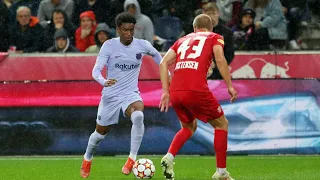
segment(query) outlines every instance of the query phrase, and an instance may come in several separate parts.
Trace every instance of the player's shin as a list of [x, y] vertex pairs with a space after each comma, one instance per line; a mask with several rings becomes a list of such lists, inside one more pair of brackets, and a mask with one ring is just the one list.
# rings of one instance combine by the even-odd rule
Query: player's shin
[[226, 171], [226, 165], [227, 147], [227, 136], [228, 132], [224, 130], [220, 129], [216, 129], [215, 131], [214, 142], [214, 147], [216, 155], [216, 160], [217, 170], [220, 174], [224, 174]]
[[133, 160], [135, 161], [141, 144], [144, 133], [145, 128], [144, 125], [144, 115], [142, 111], [134, 111], [131, 115], [132, 126], [131, 133], [131, 146], [130, 153], [129, 157]]
[[173, 156], [177, 156], [176, 155], [182, 147], [187, 140], [192, 136], [192, 131], [190, 129], [186, 128], [182, 128], [181, 130], [177, 132], [174, 138], [171, 143], [170, 147], [168, 151], [169, 154], [170, 152]]
[[104, 139], [106, 135], [102, 135], [100, 134], [96, 131], [94, 131], [90, 136], [87, 147], [86, 152], [84, 156], [85, 160], [87, 161], [91, 161], [93, 157], [93, 155], [95, 151], [95, 150], [103, 139]]

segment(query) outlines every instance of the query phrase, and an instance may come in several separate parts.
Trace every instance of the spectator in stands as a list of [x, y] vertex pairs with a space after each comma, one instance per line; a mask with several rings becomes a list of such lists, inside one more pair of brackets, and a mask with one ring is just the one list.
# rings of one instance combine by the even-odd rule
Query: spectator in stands
[[3, 2], [0, 1], [0, 43], [0, 52], [6, 52], [8, 50], [9, 46], [8, 23], [8, 10], [6, 6]]
[[219, 9], [219, 14], [220, 18], [224, 23], [227, 26], [231, 28], [232, 27], [238, 23], [239, 23], [239, 18], [241, 14], [242, 10], [242, 6], [243, 0], [217, 0], [216, 3]]
[[282, 6], [279, 0], [250, 0], [246, 3], [248, 7], [254, 10], [257, 8], [263, 8], [263, 15], [261, 19], [256, 21], [255, 24], [256, 31], [255, 34], [255, 38], [254, 42], [256, 47], [260, 50], [265, 50], [269, 49], [271, 44], [277, 48], [283, 48], [285, 44], [287, 37], [287, 22], [282, 11]]
[[37, 16], [38, 11], [41, 0], [20, 0], [18, 1], [13, 3], [11, 7], [9, 9], [9, 23], [12, 23], [16, 21], [16, 13], [17, 9], [21, 6], [24, 6], [29, 7], [30, 11], [31, 9], [31, 15], [33, 16]]
[[98, 23], [102, 23], [104, 22], [108, 24], [109, 26], [114, 24], [114, 20], [116, 15], [116, 12], [112, 9], [111, 8], [110, 0], [75, 0], [75, 6], [73, 16], [73, 22], [77, 25], [79, 25], [80, 20], [79, 18], [81, 13], [87, 11], [93, 11], [96, 16], [96, 22]]
[[99, 23], [96, 29], [94, 38], [95, 38], [96, 45], [93, 45], [87, 48], [85, 52], [90, 53], [97, 53], [101, 50], [100, 49], [104, 42], [111, 38], [111, 30], [109, 26], [105, 23]]
[[298, 37], [299, 24], [300, 24], [304, 17], [306, 9], [306, 0], [280, 0], [282, 4], [283, 8], [282, 9], [284, 14], [288, 21], [288, 25], [287, 26], [288, 32], [289, 48], [293, 50], [299, 50], [300, 48], [298, 45], [296, 40]]
[[69, 39], [70, 39], [70, 44], [74, 45], [74, 35], [76, 28], [73, 24], [68, 18], [66, 14], [63, 10], [59, 9], [54, 9], [52, 17], [51, 22], [48, 26], [46, 30], [47, 30], [48, 42], [50, 46], [48, 47], [51, 47], [55, 43], [54, 39], [54, 35], [56, 31], [63, 28], [64, 29], [67, 31]]
[[51, 19], [52, 19], [52, 14], [55, 9], [60, 9], [65, 11], [69, 19], [72, 18], [73, 8], [74, 8], [74, 4], [73, 0], [43, 0], [40, 4], [38, 12], [38, 17], [42, 26], [45, 27], [49, 24]]
[[80, 27], [76, 30], [75, 37], [76, 47], [81, 51], [79, 52], [84, 52], [89, 46], [94, 45], [95, 45], [94, 35], [96, 28], [96, 22], [95, 15], [93, 11], [86, 11], [80, 14]]
[[15, 46], [16, 46], [17, 53], [21, 53], [25, 52], [27, 53], [39, 51], [45, 50], [44, 49], [43, 45], [42, 47], [42, 42], [44, 38], [44, 30], [40, 24], [39, 23], [39, 19], [38, 21], [37, 17], [31, 16], [31, 12], [29, 8], [25, 6], [22, 6], [17, 9], [17, 22], [13, 24], [10, 28], [9, 32], [10, 34], [10, 45]]
[[62, 28], [60, 29], [59, 29], [55, 32], [54, 37], [55, 45], [49, 48], [46, 52], [56, 52], [60, 53], [73, 52], [78, 52], [80, 51], [71, 44], [70, 43], [70, 39], [68, 38], [68, 34], [66, 30]]
[[251, 9], [244, 9], [242, 13], [240, 18], [240, 22], [232, 28], [233, 35], [235, 40], [235, 49], [238, 50], [254, 50], [253, 41], [253, 35], [255, 30], [255, 26], [253, 22], [253, 20], [255, 17], [255, 12]]
[[124, 10], [134, 15], [136, 19], [136, 21], [134, 33], [134, 37], [139, 39], [143, 39], [149, 41], [153, 46], [154, 40], [154, 26], [150, 18], [147, 16], [141, 13], [140, 6], [137, 0], [125, 0], [124, 5]]
[[[234, 44], [234, 40], [232, 31], [226, 26], [221, 23], [221, 20], [219, 23], [219, 10], [217, 6], [214, 2], [210, 2], [212, 3], [207, 3], [203, 8], [203, 12], [211, 17], [213, 26], [213, 32], [217, 33], [223, 36], [224, 38], [225, 45], [224, 48], [224, 52], [227, 63], [230, 64], [232, 61], [234, 57], [234, 51], [235, 53]], [[217, 67], [213, 64], [213, 72], [209, 79], [222, 79], [222, 77]]]

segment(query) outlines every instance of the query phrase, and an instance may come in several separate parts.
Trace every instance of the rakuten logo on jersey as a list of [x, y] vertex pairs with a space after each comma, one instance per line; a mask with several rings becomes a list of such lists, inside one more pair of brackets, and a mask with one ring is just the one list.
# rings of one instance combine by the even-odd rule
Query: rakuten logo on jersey
[[175, 67], [175, 70], [180, 69], [187, 69], [185, 68], [189, 69], [193, 69], [197, 70], [198, 68], [198, 64], [200, 63], [193, 61], [181, 61], [183, 62], [178, 62]]
[[120, 64], [116, 63], [115, 66], [115, 68], [118, 68], [122, 70], [122, 71], [126, 71], [138, 68], [140, 64], [130, 64], [132, 65], [124, 64]]

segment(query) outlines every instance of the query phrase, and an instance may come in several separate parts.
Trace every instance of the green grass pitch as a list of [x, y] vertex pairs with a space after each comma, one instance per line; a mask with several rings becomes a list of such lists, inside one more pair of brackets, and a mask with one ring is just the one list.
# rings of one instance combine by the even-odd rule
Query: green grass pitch
[[[320, 180], [320, 156], [230, 156], [228, 159], [228, 170], [235, 180]], [[6, 157], [0, 157], [0, 179], [7, 180], [81, 180], [79, 171], [82, 160], [82, 156], [44, 156], [36, 157], [32, 156], [14, 157]], [[210, 180], [215, 170], [215, 158], [208, 156], [177, 156], [175, 160], [175, 180]], [[125, 156], [115, 157], [106, 157], [96, 156], [93, 161], [91, 172], [88, 180], [135, 180], [132, 174], [128, 176], [123, 175], [119, 172], [126, 160]], [[151, 179], [159, 180], [163, 180], [160, 164], [161, 156], [140, 156], [137, 158], [148, 158], [152, 160], [156, 167], [156, 175]]]

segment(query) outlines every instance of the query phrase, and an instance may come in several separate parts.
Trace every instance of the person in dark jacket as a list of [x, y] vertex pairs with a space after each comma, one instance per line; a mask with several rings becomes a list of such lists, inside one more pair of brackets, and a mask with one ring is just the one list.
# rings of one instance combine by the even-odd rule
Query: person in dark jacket
[[[223, 36], [225, 44], [224, 49], [224, 54], [228, 65], [231, 63], [234, 57], [234, 51], [235, 53], [234, 44], [233, 34], [232, 32], [228, 27], [222, 24], [220, 19], [219, 18], [219, 10], [217, 6], [214, 2], [211, 2], [206, 4], [203, 8], [203, 12], [208, 15], [209, 15], [212, 20], [213, 26], [213, 32], [214, 32]], [[212, 63], [212, 72], [210, 76], [208, 73], [208, 79], [223, 79], [218, 69], [215, 65], [215, 63]]]
[[68, 34], [66, 30], [64, 29], [60, 29], [56, 31], [54, 37], [55, 41], [55, 45], [49, 48], [48, 48], [46, 52], [56, 52], [60, 53], [73, 52], [79, 52], [79, 50], [74, 47], [74, 46], [70, 44], [70, 39], [68, 38]]
[[111, 38], [111, 30], [109, 26], [105, 23], [101, 23], [97, 26], [94, 37], [95, 39], [96, 44], [94, 45], [92, 45], [85, 50], [86, 53], [99, 53], [100, 49], [105, 41], [106, 41]]
[[253, 21], [255, 17], [255, 12], [251, 9], [244, 9], [240, 17], [240, 22], [232, 28], [232, 30], [235, 42], [235, 49], [244, 51], [247, 50], [254, 50], [254, 45], [253, 41], [255, 29], [255, 25], [254, 25]]
[[1, 1], [0, 2], [0, 43], [0, 52], [6, 52], [8, 50], [9, 46], [8, 23], [8, 10], [5, 4]]
[[15, 23], [11, 26], [9, 31], [10, 35], [10, 45], [12, 46], [16, 46], [16, 52], [19, 53], [24, 53], [22, 52], [28, 53], [40, 51], [44, 50], [43, 42], [42, 42], [44, 38], [44, 30], [40, 24], [39, 25], [39, 20], [35, 17], [31, 16], [31, 12], [29, 8], [25, 6], [22, 6], [17, 9], [17, 22]]
[[70, 39], [70, 43], [73, 44], [74, 44], [74, 35], [76, 28], [73, 23], [69, 20], [66, 14], [63, 10], [59, 9], [55, 9], [53, 12], [51, 23], [47, 26], [46, 31], [47, 31], [46, 34], [48, 40], [48, 44], [50, 44], [46, 47], [50, 47], [55, 44], [54, 37], [55, 32], [60, 29], [62, 29], [62, 28], [66, 30]]

